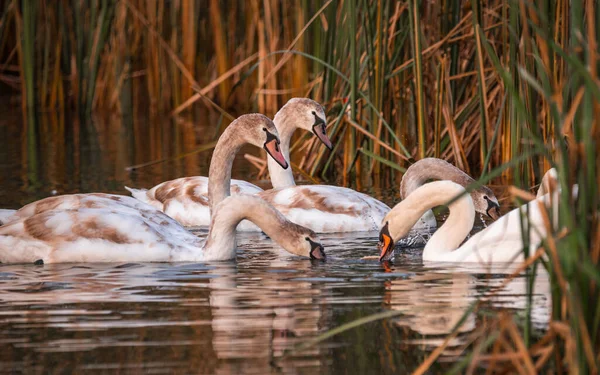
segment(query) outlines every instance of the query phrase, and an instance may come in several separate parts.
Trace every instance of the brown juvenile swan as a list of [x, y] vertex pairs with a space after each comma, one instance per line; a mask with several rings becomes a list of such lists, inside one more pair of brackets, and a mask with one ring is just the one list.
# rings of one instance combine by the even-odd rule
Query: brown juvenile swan
[[[235, 228], [242, 219], [251, 220], [289, 252], [313, 258], [322, 259], [326, 256], [314, 232], [288, 221], [268, 203], [258, 197], [243, 195], [229, 198], [230, 174], [231, 164], [236, 151], [245, 143], [268, 146], [272, 142], [278, 142], [276, 130], [271, 120], [262, 115], [255, 114], [241, 116], [228, 127], [217, 144], [211, 164], [209, 193], [214, 217], [206, 243], [202, 247], [200, 240], [169, 217], [155, 208], [130, 197], [106, 194], [78, 194], [47, 198], [24, 207], [11, 217], [11, 221], [0, 228], [0, 263], [38, 262], [49, 263], [62, 262], [187, 261], [224, 260], [235, 257]], [[270, 155], [282, 159], [282, 155], [276, 150]]]

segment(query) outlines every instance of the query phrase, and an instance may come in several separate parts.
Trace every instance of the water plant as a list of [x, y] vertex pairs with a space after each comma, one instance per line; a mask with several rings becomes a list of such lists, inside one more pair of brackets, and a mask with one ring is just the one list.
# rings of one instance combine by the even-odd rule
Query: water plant
[[[210, 1], [207, 6], [201, 1], [88, 0], [30, 2], [13, 0], [2, 2], [0, 21], [0, 79], [6, 92], [20, 93], [24, 115], [34, 124], [35, 109], [136, 112], [143, 110], [175, 116], [193, 115], [194, 106], [208, 105], [223, 111], [252, 109], [272, 116], [289, 97], [308, 95], [324, 103], [329, 111], [329, 131], [335, 147], [331, 153], [304, 134], [292, 146], [294, 169], [310, 181], [354, 185], [359, 188], [396, 186], [410, 161], [427, 156], [443, 157], [484, 182], [511, 186], [515, 204], [520, 204], [550, 166], [556, 166], [563, 189], [560, 196], [560, 228], [522, 269], [533, 277], [542, 266], [551, 274], [553, 309], [547, 335], [535, 341], [527, 317], [519, 328], [508, 314], [489, 322], [468, 348], [468, 354], [456, 364], [456, 372], [475, 370], [478, 366], [528, 374], [546, 366], [571, 373], [597, 373], [600, 362], [600, 223], [599, 219], [600, 151], [600, 100], [599, 61], [600, 17], [597, 0], [492, 0], [481, 2], [473, 0], [407, 1], [376, 0]], [[423, 373], [440, 352], [436, 350], [417, 372]], [[572, 193], [572, 185], [579, 184], [576, 200]]]

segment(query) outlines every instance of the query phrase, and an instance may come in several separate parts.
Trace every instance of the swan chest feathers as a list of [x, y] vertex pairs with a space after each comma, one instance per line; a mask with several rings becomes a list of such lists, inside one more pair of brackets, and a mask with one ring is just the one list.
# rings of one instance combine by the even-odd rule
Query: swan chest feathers
[[315, 185], [308, 186], [297, 186], [286, 188], [269, 190], [257, 194], [278, 209], [288, 220], [306, 227], [316, 232], [325, 233], [341, 232], [370, 231], [378, 230], [379, 224], [390, 208], [377, 200], [366, 195], [347, 188], [333, 186]]
[[0, 263], [31, 263], [41, 259], [46, 263], [77, 262], [125, 262], [129, 261], [158, 262], [188, 260], [202, 260], [193, 258], [202, 257], [202, 252], [198, 251], [200, 243], [197, 237], [186, 231], [170, 218], [163, 214], [153, 210], [142, 211], [125, 207], [119, 208], [83, 208], [72, 210], [53, 210], [44, 212], [22, 219], [14, 221], [0, 228]]
[[[149, 190], [142, 190], [127, 188], [135, 198], [151, 205], [157, 208], [176, 220], [184, 226], [210, 226], [210, 211], [208, 199], [208, 178], [203, 176], [195, 176], [176, 179], [162, 183]], [[231, 195], [244, 194], [255, 194], [264, 190], [248, 182], [235, 179], [231, 181]]]

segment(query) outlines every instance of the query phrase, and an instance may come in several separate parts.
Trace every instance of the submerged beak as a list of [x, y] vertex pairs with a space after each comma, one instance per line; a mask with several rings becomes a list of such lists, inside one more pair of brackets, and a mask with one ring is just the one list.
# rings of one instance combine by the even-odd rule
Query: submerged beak
[[310, 254], [310, 258], [312, 259], [321, 260], [325, 260], [326, 258], [326, 254], [325, 254], [323, 246], [319, 243], [314, 242], [310, 241], [312, 248]]
[[500, 216], [500, 209], [499, 204], [493, 201], [488, 198], [486, 198], [488, 206], [486, 212], [487, 216], [494, 220], [497, 220]]
[[388, 223], [386, 223], [380, 232], [379, 241], [378, 246], [380, 250], [380, 259], [379, 257], [380, 262], [387, 261], [391, 259], [394, 253], [394, 242], [389, 232]]
[[284, 169], [288, 169], [288, 163], [283, 155], [279, 146], [280, 142], [278, 138], [272, 134], [267, 131], [267, 140], [264, 145], [264, 148], [271, 157]]
[[326, 125], [324, 119], [321, 118], [315, 114], [314, 113], [315, 121], [315, 122], [312, 128], [313, 132], [319, 139], [329, 150], [333, 150], [333, 145], [326, 132]]

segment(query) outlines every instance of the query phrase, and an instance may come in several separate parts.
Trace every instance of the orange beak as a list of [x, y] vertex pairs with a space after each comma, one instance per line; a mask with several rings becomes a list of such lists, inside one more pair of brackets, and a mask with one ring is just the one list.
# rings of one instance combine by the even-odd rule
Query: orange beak
[[287, 169], [289, 165], [284, 156], [281, 152], [279, 145], [279, 139], [271, 139], [264, 144], [264, 148], [267, 152], [283, 169]]

